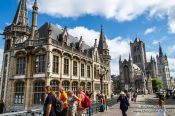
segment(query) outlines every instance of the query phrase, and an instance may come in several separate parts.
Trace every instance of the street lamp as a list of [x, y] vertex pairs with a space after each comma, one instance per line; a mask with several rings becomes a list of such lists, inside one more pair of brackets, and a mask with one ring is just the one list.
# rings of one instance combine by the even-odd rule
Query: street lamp
[[101, 95], [103, 92], [103, 78], [105, 74], [105, 70], [102, 68], [100, 68], [99, 73], [100, 81], [101, 91]]

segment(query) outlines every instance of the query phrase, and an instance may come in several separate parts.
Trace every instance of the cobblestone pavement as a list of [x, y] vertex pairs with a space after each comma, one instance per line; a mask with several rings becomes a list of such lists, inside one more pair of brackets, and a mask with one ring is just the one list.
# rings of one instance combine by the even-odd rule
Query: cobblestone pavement
[[[159, 112], [163, 111], [158, 107], [157, 103], [158, 105], [158, 99], [154, 97], [156, 96], [154, 95], [144, 95], [146, 96], [139, 95], [136, 103], [130, 102], [130, 106], [127, 112], [128, 116], [158, 116], [158, 112]], [[105, 112], [100, 112], [97, 114], [93, 116], [122, 116], [121, 112], [119, 108], [119, 103], [109, 108], [109, 110]], [[165, 109], [166, 107], [165, 113], [166, 111], [166, 116], [175, 116], [175, 100], [171, 99], [167, 99], [169, 100], [166, 100], [166, 104]]]

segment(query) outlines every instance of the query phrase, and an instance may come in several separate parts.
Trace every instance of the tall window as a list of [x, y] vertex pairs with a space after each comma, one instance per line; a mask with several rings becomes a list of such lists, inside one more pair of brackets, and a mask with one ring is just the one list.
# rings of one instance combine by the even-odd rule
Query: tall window
[[87, 84], [87, 91], [89, 91], [90, 93], [91, 89], [91, 83], [89, 81]]
[[76, 96], [77, 94], [78, 82], [72, 82], [72, 91], [73, 91]]
[[64, 81], [63, 80], [62, 85], [65, 91], [67, 91], [68, 90], [70, 85], [69, 81]]
[[15, 104], [23, 104], [24, 102], [24, 82], [17, 82], [15, 88], [15, 102], [14, 100]]
[[50, 83], [51, 86], [53, 91], [57, 94], [59, 93], [58, 91], [59, 87], [58, 89], [59, 85], [59, 81], [55, 80], [52, 80]]
[[85, 82], [81, 82], [80, 85], [83, 89], [85, 92]]
[[81, 64], [81, 76], [84, 77], [84, 64]]
[[19, 57], [21, 58], [17, 58], [16, 67], [16, 74], [19, 75], [25, 74], [25, 67], [26, 61], [25, 57]]
[[96, 76], [98, 75], [96, 75], [97, 73], [96, 65], [94, 65], [94, 78], [98, 78]]
[[88, 64], [87, 69], [87, 77], [91, 78], [90, 77], [90, 66]]
[[58, 75], [59, 71], [59, 56], [55, 56], [54, 54], [53, 59], [53, 73], [57, 73]]
[[37, 81], [34, 85], [34, 104], [40, 104], [44, 103], [45, 94], [44, 90], [45, 82], [43, 81]]
[[129, 74], [129, 70], [128, 66], [125, 65], [124, 68], [124, 73], [125, 71], [124, 75], [124, 79], [126, 84], [128, 84], [130, 82], [129, 77], [130, 79]]
[[69, 72], [69, 59], [65, 58], [64, 59], [64, 74], [67, 74], [68, 76]]
[[45, 73], [45, 55], [38, 55], [37, 57], [36, 55], [35, 62], [35, 73]]
[[75, 61], [73, 61], [73, 75], [76, 76], [77, 76], [77, 62]]

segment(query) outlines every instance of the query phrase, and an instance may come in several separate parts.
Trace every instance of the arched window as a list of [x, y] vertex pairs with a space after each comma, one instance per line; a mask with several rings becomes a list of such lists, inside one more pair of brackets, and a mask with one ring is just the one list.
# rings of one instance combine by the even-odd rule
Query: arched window
[[91, 83], [89, 81], [87, 84], [87, 91], [90, 92], [91, 92]]
[[24, 82], [17, 82], [15, 86], [15, 99], [14, 103], [17, 104], [23, 104], [24, 102]]
[[85, 89], [85, 82], [81, 82], [80, 85], [83, 89], [84, 91]]
[[59, 81], [56, 80], [52, 80], [50, 83], [51, 86], [53, 91], [58, 94]]
[[129, 84], [130, 80], [129, 79], [129, 70], [128, 66], [125, 65], [124, 68], [124, 79], [126, 84]]
[[72, 90], [76, 96], [77, 94], [78, 82], [74, 82], [76, 81], [72, 82]]
[[34, 85], [34, 104], [40, 104], [44, 103], [44, 99], [45, 95], [44, 90], [45, 82], [43, 81], [37, 81]]
[[69, 81], [64, 81], [63, 80], [62, 85], [65, 91], [67, 91], [69, 89], [70, 85]]

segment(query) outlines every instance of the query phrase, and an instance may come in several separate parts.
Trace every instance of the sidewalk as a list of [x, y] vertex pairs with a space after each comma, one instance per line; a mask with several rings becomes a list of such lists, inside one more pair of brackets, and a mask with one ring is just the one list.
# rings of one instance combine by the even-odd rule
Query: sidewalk
[[[93, 115], [96, 116], [122, 116], [121, 110], [120, 109], [120, 105], [119, 107], [120, 103], [117, 104], [111, 107], [105, 112], [98, 112], [100, 113]], [[145, 96], [143, 97], [142, 95], [138, 95], [137, 102], [138, 100], [138, 102], [134, 103], [130, 101], [130, 105], [128, 111], [127, 112], [128, 116], [136, 116], [136, 112], [134, 112], [135, 108], [136, 110], [138, 106], [139, 108], [139, 102], [142, 102], [145, 100]]]

